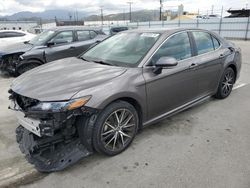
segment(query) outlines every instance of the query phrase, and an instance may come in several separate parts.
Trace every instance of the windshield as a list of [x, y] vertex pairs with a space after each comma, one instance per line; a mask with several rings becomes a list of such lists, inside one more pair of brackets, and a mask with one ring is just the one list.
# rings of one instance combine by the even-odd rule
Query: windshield
[[92, 48], [83, 54], [82, 58], [89, 61], [104, 62], [112, 65], [134, 67], [138, 65], [141, 60], [152, 47], [158, 39], [160, 35], [159, 33], [146, 33], [131, 32], [127, 33], [121, 33], [107, 39], [96, 46]]
[[37, 46], [38, 45], [44, 45], [45, 41], [46, 43], [48, 39], [49, 40], [55, 32], [56, 31], [52, 31], [48, 30], [49, 31], [45, 31], [35, 37], [29, 41], [29, 43]]

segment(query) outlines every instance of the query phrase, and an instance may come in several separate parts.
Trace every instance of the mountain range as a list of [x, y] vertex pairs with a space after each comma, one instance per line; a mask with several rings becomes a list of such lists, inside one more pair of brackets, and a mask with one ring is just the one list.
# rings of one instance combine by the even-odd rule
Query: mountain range
[[[33, 12], [25, 11], [16, 13], [12, 15], [1, 17], [0, 16], [0, 20], [10, 20], [31, 21], [38, 21], [42, 19], [43, 21], [53, 20], [56, 18], [59, 20], [75, 20], [96, 21], [101, 20], [101, 16], [99, 15], [91, 15], [88, 13], [81, 11], [76, 12], [72, 12], [68, 10], [63, 10], [58, 9], [54, 10], [46, 10], [42, 12]], [[159, 11], [157, 10], [142, 10], [138, 11], [132, 12], [132, 20], [135, 21], [141, 21], [158, 20], [159, 16]], [[114, 14], [104, 15], [104, 20], [128, 20], [129, 18], [129, 13], [116, 13], [118, 14]]]

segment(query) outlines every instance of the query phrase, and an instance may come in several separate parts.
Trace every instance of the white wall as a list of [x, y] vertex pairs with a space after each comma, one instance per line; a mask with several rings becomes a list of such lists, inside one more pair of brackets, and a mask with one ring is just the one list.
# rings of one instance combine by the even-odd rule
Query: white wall
[[[223, 18], [221, 19], [217, 18], [215, 19], [202, 19], [196, 20], [198, 19], [188, 20], [184, 20], [162, 21], [140, 22], [129, 23], [123, 24], [123, 25], [131, 27], [142, 28], [175, 28], [179, 27], [188, 28], [198, 28], [210, 30], [219, 33], [221, 36], [229, 38], [240, 39], [245, 39], [250, 40], [250, 22], [249, 24], [250, 18]], [[109, 26], [103, 26], [104, 30], [108, 30]], [[116, 26], [118, 24], [114, 24], [111, 26]], [[248, 24], [248, 29], [247, 27]]]
[[20, 30], [18, 29], [21, 28], [21, 30], [26, 31], [33, 27], [37, 26], [37, 23], [36, 22], [32, 22], [18, 21], [0, 21], [0, 30], [2, 30], [6, 28], [8, 30], [13, 30], [15, 28], [16, 30]]

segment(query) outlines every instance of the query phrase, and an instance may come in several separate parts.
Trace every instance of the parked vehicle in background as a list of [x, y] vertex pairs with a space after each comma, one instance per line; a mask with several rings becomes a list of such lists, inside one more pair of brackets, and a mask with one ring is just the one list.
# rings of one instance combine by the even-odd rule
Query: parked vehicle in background
[[19, 75], [33, 68], [52, 61], [63, 58], [70, 57], [78, 56], [86, 50], [92, 45], [103, 40], [107, 37], [100, 29], [92, 28], [81, 27], [75, 26], [77, 27], [59, 27], [45, 31], [29, 41], [15, 44], [7, 47], [0, 51], [0, 68], [2, 71], [6, 71], [14, 75]]
[[236, 81], [240, 74], [241, 64], [241, 52], [239, 48], [212, 32], [198, 29], [160, 29], [143, 30], [131, 30], [120, 33], [111, 37], [91, 48], [77, 58], [68, 58], [60, 60], [41, 66], [22, 75], [13, 82], [10, 90], [11, 108], [15, 111], [20, 125], [16, 130], [18, 142], [21, 150], [29, 161], [40, 171], [52, 171], [61, 170], [96, 151], [111, 156], [119, 154], [131, 144], [138, 130], [197, 104], [213, 96], [219, 99], [223, 99], [229, 96]]
[[217, 19], [221, 18], [220, 15], [215, 14], [212, 14], [208, 15], [198, 15], [197, 14], [196, 19]]
[[19, 30], [0, 30], [0, 50], [1, 52], [4, 48], [5, 47], [9, 45], [18, 43], [19, 42], [23, 42], [28, 41], [35, 37], [36, 35], [26, 32]]
[[110, 30], [110, 35], [114, 35], [120, 32], [128, 30], [129, 28], [125, 26], [121, 26], [119, 27], [112, 27]]

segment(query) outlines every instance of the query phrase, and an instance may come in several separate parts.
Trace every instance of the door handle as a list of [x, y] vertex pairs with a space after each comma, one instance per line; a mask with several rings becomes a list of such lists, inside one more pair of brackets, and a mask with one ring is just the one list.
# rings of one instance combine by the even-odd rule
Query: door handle
[[198, 64], [194, 63], [192, 63], [189, 67], [190, 69], [194, 68], [198, 66]]

